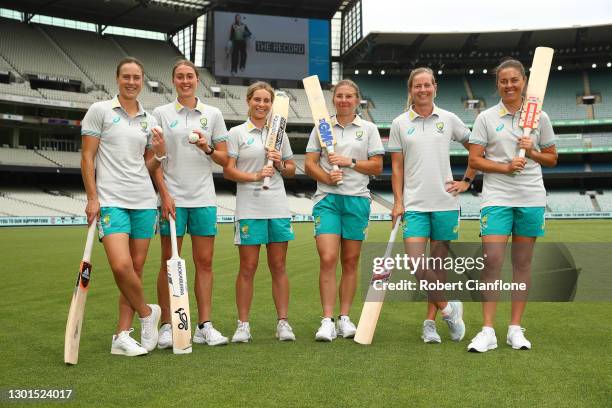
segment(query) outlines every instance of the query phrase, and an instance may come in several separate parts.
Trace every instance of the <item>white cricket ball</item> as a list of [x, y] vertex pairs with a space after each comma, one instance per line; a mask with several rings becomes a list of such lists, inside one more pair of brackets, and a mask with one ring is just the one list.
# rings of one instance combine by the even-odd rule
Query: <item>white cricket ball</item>
[[200, 138], [200, 137], [197, 133], [193, 132], [191, 133], [190, 134], [188, 138], [189, 142], [190, 143], [195, 144]]

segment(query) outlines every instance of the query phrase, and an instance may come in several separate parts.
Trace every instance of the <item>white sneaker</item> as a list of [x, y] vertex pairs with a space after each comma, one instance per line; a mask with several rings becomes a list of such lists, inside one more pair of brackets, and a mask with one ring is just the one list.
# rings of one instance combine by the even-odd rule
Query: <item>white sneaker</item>
[[356, 332], [356, 328], [354, 324], [350, 320], [349, 316], [340, 316], [337, 323], [337, 334], [345, 338], [353, 338]]
[[525, 329], [520, 326], [512, 325], [508, 327], [507, 340], [507, 344], [511, 346], [513, 349], [520, 350], [531, 350], [531, 342], [525, 338], [524, 333]]
[[450, 336], [453, 341], [461, 341], [465, 335], [465, 326], [464, 322], [462, 318], [463, 314], [463, 304], [459, 301], [451, 301], [447, 303], [451, 306], [452, 311], [448, 316], [443, 316], [443, 320], [447, 323], [450, 332]]
[[120, 335], [113, 335], [112, 339], [111, 350], [111, 354], [117, 355], [132, 356], [146, 355], [148, 353], [146, 349], [141, 346], [137, 341], [130, 337], [130, 333], [135, 329], [132, 328], [128, 331], [123, 331], [118, 334]]
[[276, 337], [281, 341], [295, 341], [296, 337], [291, 326], [289, 324], [286, 319], [280, 319], [277, 324]]
[[238, 325], [236, 330], [233, 336], [231, 341], [234, 343], [242, 342], [245, 343], [250, 341], [252, 337], [251, 338], [249, 322], [243, 322], [238, 319]]
[[315, 340], [318, 341], [330, 342], [337, 337], [336, 328], [334, 322], [329, 318], [323, 318], [321, 322], [321, 326], [316, 333]]
[[170, 323], [165, 323], [160, 327], [159, 332], [158, 345], [156, 346], [160, 349], [166, 349], [172, 347], [172, 328]]
[[435, 321], [431, 320], [425, 320], [423, 323], [423, 330], [421, 338], [423, 339], [424, 343], [441, 343], [441, 338], [437, 332], [436, 325]]
[[207, 344], [210, 346], [225, 345], [229, 342], [228, 338], [224, 336], [217, 330], [213, 326], [211, 322], [206, 322], [201, 330], [197, 325], [193, 338], [193, 343], [203, 344]]
[[497, 347], [497, 341], [494, 329], [485, 327], [472, 339], [471, 343], [467, 347], [468, 351], [473, 352], [484, 352], [498, 348]]
[[152, 312], [149, 316], [139, 319], [141, 323], [141, 342], [143, 347], [148, 351], [154, 350], [158, 343], [159, 334], [158, 330], [158, 326], [161, 315], [161, 309], [158, 305], [154, 304], [147, 305], [151, 308]]

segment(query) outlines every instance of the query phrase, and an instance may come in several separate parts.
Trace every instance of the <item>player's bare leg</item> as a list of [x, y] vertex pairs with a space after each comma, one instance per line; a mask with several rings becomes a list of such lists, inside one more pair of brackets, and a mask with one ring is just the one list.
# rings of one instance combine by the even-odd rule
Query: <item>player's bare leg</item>
[[340, 248], [340, 243], [341, 239], [339, 235], [333, 234], [321, 234], [316, 237], [316, 243], [320, 261], [320, 268], [319, 285], [321, 302], [323, 310], [323, 317], [328, 318], [333, 318], [336, 299], [336, 269], [338, 261]]
[[342, 239], [341, 244], [341, 257], [342, 271], [339, 290], [340, 310], [340, 315], [348, 316], [352, 305], [357, 286], [357, 272], [359, 259], [362, 243], [362, 241], [354, 240]]
[[211, 312], [212, 302], [213, 273], [212, 268], [212, 262], [214, 250], [214, 237], [204, 236], [191, 236], [193, 258], [196, 270], [194, 287], [198, 309], [198, 323], [209, 321]]
[[[529, 289], [531, 285], [531, 265], [536, 238], [535, 237], [513, 236], [512, 241], [512, 252], [513, 282], [525, 283]], [[507, 343], [515, 349], [531, 349], [531, 343], [524, 336], [524, 330], [521, 326], [521, 319], [527, 304], [527, 298], [528, 292], [522, 291], [517, 293], [513, 292], [512, 294], [511, 317], [507, 337]]]
[[239, 245], [240, 262], [239, 271], [236, 282], [236, 301], [239, 320], [243, 322], [248, 322], [250, 307], [252, 302], [253, 292], [253, 282], [259, 261], [260, 245]]
[[282, 341], [292, 341], [296, 339], [292, 329], [287, 320], [290, 290], [289, 282], [286, 270], [286, 255], [288, 246], [288, 242], [279, 242], [277, 243], [271, 243], [267, 245], [267, 259], [272, 278], [272, 292], [278, 318], [276, 333], [276, 337]]

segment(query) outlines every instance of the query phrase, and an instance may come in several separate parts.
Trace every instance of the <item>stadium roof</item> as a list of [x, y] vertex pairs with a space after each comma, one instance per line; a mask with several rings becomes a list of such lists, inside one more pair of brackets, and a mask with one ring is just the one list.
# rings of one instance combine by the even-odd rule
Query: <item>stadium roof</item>
[[206, 0], [0, 0], [0, 7], [16, 10], [34, 15], [43, 15], [98, 24], [125, 27], [167, 33], [173, 33], [193, 22], [198, 17], [206, 12], [213, 2]]
[[173, 33], [190, 24], [198, 17], [212, 10], [229, 11], [308, 18], [331, 19], [344, 1], [341, 0], [189, 0], [0, 0], [0, 6], [34, 15], [43, 15], [103, 25], [108, 25], [167, 33]]
[[390, 73], [395, 71], [402, 74], [416, 66], [428, 65], [433, 67], [446, 69], [465, 68], [466, 63], [474, 63], [483, 66], [493, 66], [498, 64], [503, 57], [510, 56], [523, 60], [529, 59], [537, 46], [548, 46], [556, 49], [555, 60], [569, 65], [592, 64], [594, 58], [609, 61], [612, 50], [612, 25], [563, 29], [499, 32], [474, 33], [422, 34], [380, 33], [372, 32], [351, 47], [342, 57], [345, 71], [356, 69], [384, 69]]

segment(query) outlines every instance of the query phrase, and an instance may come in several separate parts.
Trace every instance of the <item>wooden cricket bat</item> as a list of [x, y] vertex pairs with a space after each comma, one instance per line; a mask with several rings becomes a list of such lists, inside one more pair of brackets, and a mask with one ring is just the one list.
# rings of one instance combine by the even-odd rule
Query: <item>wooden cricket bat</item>
[[[373, 275], [366, 297], [359, 321], [354, 339], [355, 342], [366, 345], [371, 344], [383, 304], [386, 290], [378, 290], [374, 289], [374, 283], [378, 281], [388, 281], [391, 275], [392, 270], [385, 269], [385, 273], [381, 274]], [[389, 239], [384, 256], [385, 259], [390, 257], [398, 230], [401, 223], [401, 217], [399, 217], [394, 226]]]
[[[332, 125], [318, 77], [317, 74], [303, 79], [304, 88], [309, 102], [315, 128], [322, 148], [324, 147], [328, 153], [333, 153], [336, 140]], [[339, 170], [338, 165], [333, 165], [333, 170]], [[337, 184], [342, 185], [344, 181], [340, 180]]]
[[78, 274], [69, 310], [65, 334], [64, 355], [64, 363], [72, 365], [77, 364], [79, 351], [81, 332], [88, 289], [92, 270], [91, 257], [96, 226], [95, 220], [89, 227], [84, 251]]
[[[544, 47], [537, 47], [535, 51], [528, 82], [527, 89], [519, 122], [519, 126], [523, 128], [523, 136], [530, 136], [532, 130], [537, 129], [541, 115], [543, 102], [544, 98], [553, 57], [554, 51], [552, 48]], [[519, 157], [525, 157], [525, 150], [520, 148]]]
[[[274, 101], [272, 108], [271, 113], [266, 126], [267, 130], [267, 135], [265, 143], [265, 147], [267, 151], [276, 150], [280, 152], [286, 128], [289, 108], [289, 98], [284, 91], [276, 91]], [[270, 177], [264, 177], [263, 189], [268, 191], [270, 183]], [[272, 160], [268, 160], [267, 165], [272, 167], [273, 163]]]
[[172, 326], [173, 354], [187, 354], [192, 352], [191, 328], [187, 281], [186, 267], [184, 259], [181, 259], [178, 252], [175, 221], [171, 214], [168, 218], [170, 225], [172, 253], [171, 257], [167, 262], [167, 268]]

